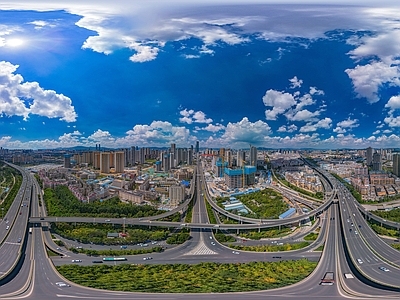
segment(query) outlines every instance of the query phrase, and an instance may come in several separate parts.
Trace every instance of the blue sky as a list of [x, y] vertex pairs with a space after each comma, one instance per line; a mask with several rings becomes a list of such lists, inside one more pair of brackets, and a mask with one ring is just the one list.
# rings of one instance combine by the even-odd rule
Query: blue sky
[[323, 2], [319, 1], [291, 1], [278, 5], [270, 1], [190, 1], [139, 1], [67, 1], [6, 1], [0, 2], [0, 147], [12, 149], [28, 149], [102, 145], [106, 147], [154, 146], [161, 147], [175, 143], [180, 147], [187, 147], [199, 140], [201, 147], [248, 148], [249, 144], [274, 148], [335, 148], [398, 147], [400, 140], [400, 20], [400, 7], [395, 7], [395, 1], [382, 2], [376, 7], [372, 1], [353, 1], [351, 6], [343, 6], [344, 1]]

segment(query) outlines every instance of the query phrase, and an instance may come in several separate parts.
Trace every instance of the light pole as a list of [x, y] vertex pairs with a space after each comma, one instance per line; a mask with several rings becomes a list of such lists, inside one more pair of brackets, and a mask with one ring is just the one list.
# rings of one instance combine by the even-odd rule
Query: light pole
[[124, 216], [123, 218], [123, 234], [125, 234], [125, 222], [126, 218]]

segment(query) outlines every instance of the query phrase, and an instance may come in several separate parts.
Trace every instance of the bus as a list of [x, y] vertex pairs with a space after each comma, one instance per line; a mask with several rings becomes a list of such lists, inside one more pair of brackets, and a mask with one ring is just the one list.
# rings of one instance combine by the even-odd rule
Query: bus
[[29, 234], [32, 234], [32, 228], [29, 228]]
[[123, 257], [105, 257], [104, 256], [103, 261], [126, 261], [127, 259]]
[[333, 285], [334, 283], [334, 272], [326, 272], [324, 276], [321, 280], [320, 285]]

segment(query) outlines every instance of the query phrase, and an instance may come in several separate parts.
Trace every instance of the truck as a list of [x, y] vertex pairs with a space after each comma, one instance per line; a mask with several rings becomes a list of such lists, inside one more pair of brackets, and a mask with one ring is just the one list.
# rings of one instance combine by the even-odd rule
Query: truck
[[321, 280], [320, 285], [333, 285], [334, 283], [334, 272], [326, 272], [322, 279]]
[[103, 261], [126, 261], [127, 259], [123, 257], [105, 257], [104, 256]]
[[29, 228], [29, 234], [32, 234], [32, 228]]

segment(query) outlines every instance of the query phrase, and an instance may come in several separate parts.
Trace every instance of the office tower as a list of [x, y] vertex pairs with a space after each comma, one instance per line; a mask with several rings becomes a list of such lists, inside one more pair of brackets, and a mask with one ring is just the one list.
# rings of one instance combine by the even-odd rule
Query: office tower
[[119, 151], [114, 153], [114, 160], [115, 160], [114, 164], [115, 172], [118, 173], [122, 173], [124, 172], [125, 162], [125, 154], [123, 151]]
[[369, 146], [366, 150], [366, 160], [367, 166], [371, 166], [372, 165], [373, 153], [373, 149], [370, 147]]
[[192, 165], [193, 163], [193, 148], [192, 148], [188, 150], [187, 153], [187, 158], [186, 160], [188, 165]]
[[196, 141], [196, 153], [199, 153], [199, 141]]
[[379, 153], [375, 152], [373, 155], [372, 162], [372, 170], [375, 171], [382, 171], [382, 155]]
[[250, 150], [249, 162], [251, 166], [257, 166], [257, 148], [253, 146], [252, 147], [251, 145]]
[[394, 153], [393, 156], [393, 173], [398, 177], [400, 177], [400, 153]]

